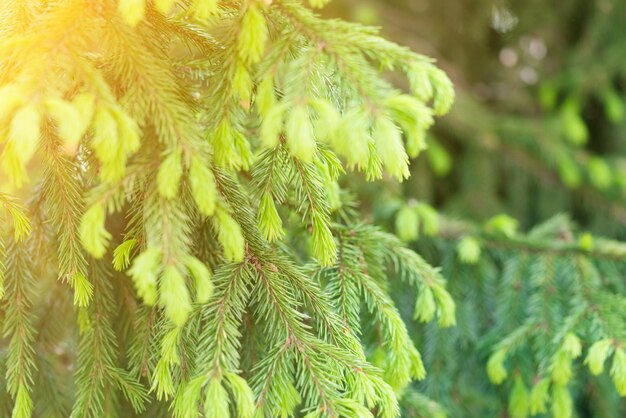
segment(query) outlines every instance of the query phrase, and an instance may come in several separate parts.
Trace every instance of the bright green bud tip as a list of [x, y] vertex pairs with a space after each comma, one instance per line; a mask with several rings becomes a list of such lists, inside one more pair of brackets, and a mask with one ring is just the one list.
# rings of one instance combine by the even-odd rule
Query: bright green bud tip
[[82, 121], [79, 110], [72, 103], [56, 98], [51, 98], [45, 101], [46, 107], [50, 115], [55, 120], [59, 137], [64, 143], [65, 150], [75, 150], [83, 134], [86, 127]]
[[419, 237], [419, 218], [415, 208], [405, 204], [398, 212], [395, 221], [396, 234], [401, 239], [406, 242], [414, 241]]
[[506, 359], [507, 352], [503, 349], [499, 349], [492, 354], [488, 361], [487, 366], [487, 371], [489, 378], [494, 384], [498, 385], [504, 381], [507, 376], [507, 371], [504, 366], [504, 362]]
[[216, 218], [216, 224], [218, 231], [218, 239], [223, 248], [225, 258], [231, 261], [238, 262], [243, 261], [245, 254], [245, 242], [240, 225], [233, 218], [229, 213], [223, 210], [218, 210]]
[[214, 287], [211, 277], [211, 272], [207, 266], [200, 260], [195, 257], [191, 256], [185, 260], [185, 264], [188, 269], [190, 274], [194, 280], [196, 291], [196, 298], [199, 303], [205, 303], [209, 300], [213, 293]]
[[412, 378], [417, 380], [421, 380], [425, 379], [426, 375], [426, 370], [422, 360], [421, 355], [417, 349], [411, 344], [409, 351], [410, 371]]
[[130, 262], [130, 256], [137, 243], [137, 239], [131, 239], [125, 241], [117, 247], [115, 248], [114, 252], [113, 265], [116, 271], [122, 271], [129, 266]]
[[524, 418], [528, 417], [529, 413], [529, 396], [528, 391], [521, 377], [520, 376], [516, 376], [513, 388], [510, 395], [509, 400], [508, 409], [510, 414], [512, 418]]
[[281, 103], [268, 109], [263, 119], [260, 131], [260, 137], [262, 146], [266, 148], [272, 148], [279, 144], [280, 140], [280, 135], [283, 129], [283, 119], [286, 109], [285, 103]]
[[571, 380], [572, 376], [572, 357], [568, 353], [561, 349], [554, 355], [551, 361], [550, 366], [551, 376], [553, 381], [557, 384], [565, 385]]
[[177, 326], [182, 326], [186, 321], [191, 311], [191, 302], [185, 280], [183, 276], [176, 266], [172, 265], [167, 265], [161, 278], [159, 293], [159, 305], [165, 309], [166, 316]]
[[438, 307], [438, 322], [440, 327], [450, 327], [456, 325], [456, 304], [451, 296], [442, 285], [434, 285], [432, 288]]
[[611, 339], [604, 339], [594, 343], [590, 348], [587, 356], [584, 363], [588, 364], [590, 370], [593, 375], [598, 375], [602, 373], [604, 369], [604, 364], [606, 360], [613, 350], [612, 343]]
[[257, 86], [256, 93], [255, 103], [259, 113], [264, 119], [270, 110], [276, 105], [276, 97], [273, 77], [267, 77]]
[[565, 385], [554, 385], [552, 391], [552, 413], [554, 418], [571, 418], [573, 410], [573, 403], [571, 395], [569, 391]]
[[576, 335], [572, 333], [568, 333], [565, 337], [563, 343], [562, 350], [569, 354], [573, 358], [579, 357], [582, 353], [582, 345], [580, 339]]
[[229, 397], [227, 391], [222, 385], [220, 380], [214, 377], [208, 384], [205, 390], [204, 413], [204, 418], [230, 418]]
[[315, 217], [312, 221], [313, 226], [312, 237], [312, 246], [313, 254], [323, 266], [329, 266], [334, 264], [337, 259], [337, 247], [331, 231], [329, 227], [322, 219]]
[[268, 30], [265, 18], [258, 1], [252, 1], [249, 6], [242, 19], [240, 26], [238, 42], [238, 54], [244, 62], [256, 64], [262, 57], [268, 37]]
[[518, 226], [518, 221], [505, 214], [502, 214], [492, 217], [486, 224], [485, 228], [488, 232], [495, 233], [502, 235], [506, 237], [511, 238], [516, 234]]
[[550, 386], [550, 381], [547, 379], [543, 379], [536, 383], [533, 387], [530, 394], [530, 414], [535, 415], [547, 412], [546, 406], [549, 399], [548, 391]]
[[26, 165], [36, 152], [39, 142], [41, 131], [40, 127], [42, 116], [41, 110], [37, 104], [31, 103], [19, 109], [15, 114], [10, 125], [8, 142], [4, 147], [2, 154], [2, 166], [4, 170], [9, 176], [15, 185], [19, 187], [28, 179], [25, 170]]
[[613, 381], [620, 396], [626, 396], [626, 354], [622, 347], [616, 349], [613, 358], [611, 369], [611, 374]]
[[157, 276], [159, 272], [162, 255], [161, 251], [157, 248], [148, 248], [135, 258], [128, 272], [133, 281], [139, 297], [143, 300], [145, 304], [151, 306], [156, 303], [157, 295]]
[[437, 115], [443, 115], [449, 112], [454, 101], [455, 95], [454, 89], [451, 81], [448, 77], [445, 72], [433, 66], [430, 70], [429, 74], [431, 82], [434, 87], [433, 106], [434, 113]]
[[167, 199], [171, 199], [177, 196], [180, 182], [182, 176], [183, 170], [181, 158], [181, 150], [177, 149], [169, 154], [160, 166], [157, 177], [157, 184], [160, 195]]
[[423, 286], [419, 293], [416, 303], [414, 314], [414, 319], [418, 320], [422, 322], [430, 322], [434, 318], [436, 311], [437, 307], [435, 301], [432, 290], [428, 286]]
[[466, 236], [458, 243], [457, 248], [457, 254], [460, 260], [464, 263], [469, 264], [473, 264], [477, 263], [480, 258], [481, 253], [481, 249], [480, 242], [474, 237], [470, 236]]
[[103, 257], [106, 251], [111, 235], [105, 228], [106, 212], [104, 205], [100, 204], [95, 204], [88, 209], [83, 216], [81, 222], [79, 229], [80, 238], [84, 248], [95, 258], [99, 258]]
[[580, 248], [586, 251], [590, 251], [593, 249], [594, 243], [593, 235], [589, 233], [585, 233], [580, 236], [579, 240], [579, 244]]
[[216, 206], [217, 196], [217, 190], [214, 176], [208, 165], [198, 158], [193, 158], [189, 171], [189, 182], [193, 198], [200, 213], [205, 216], [210, 216], [214, 214]]
[[401, 132], [397, 126], [386, 116], [380, 116], [375, 120], [373, 128], [373, 137], [375, 141], [377, 153], [388, 172], [400, 181], [409, 177], [409, 159], [402, 142]]
[[313, 160], [317, 147], [311, 122], [308, 110], [305, 106], [298, 106], [288, 113], [286, 118], [285, 131], [287, 138], [287, 143], [290, 153], [295, 157], [304, 162], [310, 162]]
[[279, 240], [284, 234], [282, 227], [282, 222], [271, 194], [265, 193], [262, 197], [259, 207], [258, 216], [259, 229], [266, 239], [271, 242]]
[[245, 379], [233, 373], [227, 373], [226, 375], [235, 403], [237, 411], [237, 416], [240, 418], [252, 418], [255, 410], [255, 395]]

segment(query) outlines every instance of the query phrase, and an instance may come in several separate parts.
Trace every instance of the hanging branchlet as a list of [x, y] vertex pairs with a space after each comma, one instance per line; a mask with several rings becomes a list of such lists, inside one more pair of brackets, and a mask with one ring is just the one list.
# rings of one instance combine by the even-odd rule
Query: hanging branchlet
[[[45, 2], [9, 2], [7, 7], [25, 7], [24, 13], [0, 13], [2, 25], [0, 87], [0, 161], [11, 191], [33, 197], [27, 211], [10, 194], [0, 194], [3, 240], [0, 244], [0, 296], [4, 294], [7, 379], [7, 394], [15, 417], [39, 416], [51, 394], [39, 390], [39, 382], [75, 369], [74, 384], [50, 385], [68, 393], [53, 398], [74, 400], [59, 408], [58, 416], [127, 416], [130, 411], [186, 417], [268, 417], [300, 415], [310, 418], [399, 417], [398, 393], [427, 374], [413, 336], [389, 293], [389, 274], [417, 287], [416, 318], [427, 323], [436, 318], [442, 328], [455, 324], [455, 306], [438, 271], [394, 237], [367, 225], [337, 225], [333, 219], [343, 206], [342, 177], [348, 168], [363, 172], [369, 181], [388, 175], [400, 181], [409, 177], [409, 160], [426, 147], [425, 132], [450, 105], [453, 97], [450, 82], [428, 59], [380, 38], [374, 29], [320, 18], [298, 1], [133, 0]], [[48, 306], [51, 297], [68, 311], [68, 323], [38, 325], [39, 306]], [[401, 93], [380, 75], [386, 69], [403, 72], [410, 78], [411, 92]], [[426, 234], [436, 233], [432, 214], [422, 205], [418, 210]], [[361, 328], [361, 318], [372, 319], [382, 344], [369, 339]], [[621, 357], [615, 353], [611, 369], [616, 383], [621, 384]], [[369, 355], [371, 350], [387, 354], [383, 361]], [[303, 232], [302, 245], [287, 246]], [[47, 344], [47, 333], [55, 334], [55, 343]], [[321, 8], [326, 2], [317, 0], [308, 5]], [[39, 353], [57, 352], [53, 360]]]

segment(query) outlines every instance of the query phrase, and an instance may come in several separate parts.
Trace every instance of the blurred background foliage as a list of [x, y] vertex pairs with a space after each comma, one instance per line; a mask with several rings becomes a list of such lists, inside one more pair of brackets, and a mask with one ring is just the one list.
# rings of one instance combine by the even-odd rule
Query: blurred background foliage
[[451, 114], [438, 121], [433, 132], [429, 152], [413, 163], [413, 179], [402, 186], [404, 195], [433, 203], [447, 213], [480, 220], [505, 212], [518, 219], [522, 228], [532, 226], [560, 212], [568, 211], [579, 225], [615, 237], [623, 237], [625, 223], [626, 165], [624, 159], [625, 108], [623, 92], [626, 67], [623, 45], [626, 34], [626, 5], [623, 1], [513, 2], [473, 0], [460, 1], [398, 0], [394, 1], [340, 2], [330, 5], [343, 10], [328, 12], [382, 27], [385, 35], [418, 51], [434, 57], [453, 79], [458, 98]]
[[[436, 265], [441, 265], [458, 305], [458, 326], [452, 331], [416, 324], [413, 336], [424, 335], [419, 343], [427, 361], [428, 378], [415, 389], [441, 404], [442, 409], [412, 391], [404, 397], [405, 416], [438, 416], [444, 409], [452, 417], [522, 417], [530, 415], [564, 417], [626, 417], [626, 407], [614, 389], [607, 371], [596, 378], [583, 369], [583, 356], [573, 362], [574, 378], [558, 379], [555, 363], [568, 331], [583, 338], [584, 356], [592, 342], [608, 337], [621, 348], [625, 323], [623, 245], [597, 237], [624, 241], [626, 229], [626, 115], [624, 97], [626, 66], [626, 4], [623, 0], [571, 1], [430, 0], [344, 1], [332, 2], [323, 13], [382, 27], [384, 36], [435, 58], [455, 83], [457, 100], [450, 114], [438, 120], [430, 134], [428, 150], [412, 163], [410, 180], [398, 185], [390, 181], [383, 194], [378, 186], [350, 178], [367, 215], [396, 233]], [[486, 365], [495, 349], [506, 347], [508, 379], [498, 386], [489, 381]], [[533, 390], [546, 375], [552, 383], [550, 401], [533, 409]], [[395, 294], [410, 322], [412, 306], [399, 285]], [[571, 399], [560, 396], [563, 382]]]

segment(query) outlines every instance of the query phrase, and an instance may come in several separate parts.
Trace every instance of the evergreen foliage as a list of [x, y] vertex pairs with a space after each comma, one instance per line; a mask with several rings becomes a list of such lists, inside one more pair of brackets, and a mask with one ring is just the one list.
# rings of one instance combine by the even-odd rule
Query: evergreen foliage
[[[457, 306], [457, 327], [440, 330], [430, 324], [407, 323], [422, 354], [428, 376], [413, 388], [438, 402], [453, 417], [586, 417], [618, 418], [626, 415], [621, 376], [624, 318], [624, 209], [626, 205], [624, 182], [624, 85], [624, 2], [620, 0], [559, 2], [478, 0], [452, 2], [392, 1], [366, 3], [344, 0], [340, 6], [370, 23], [382, 23], [386, 36], [429, 52], [453, 78], [457, 98], [450, 114], [440, 120], [429, 133], [427, 151], [411, 167], [411, 181], [376, 189], [352, 178], [349, 184], [363, 207], [369, 209], [375, 223], [393, 231], [433, 265], [440, 265]], [[436, 416], [435, 410], [427, 411], [418, 397], [407, 394], [400, 401], [406, 416]], [[404, 318], [414, 311], [402, 285], [390, 289]], [[439, 214], [435, 220], [422, 212], [430, 204]], [[398, 85], [411, 85], [398, 79]]]
[[[624, 129], [623, 2], [618, 0], [560, 5], [531, 1], [523, 6], [493, 0], [442, 3], [418, 21], [418, 2], [388, 1], [380, 13], [434, 43], [444, 66], [455, 77], [456, 99], [449, 79], [433, 60], [380, 37], [376, 28], [323, 18], [311, 10], [327, 5], [327, 0], [87, 0], [6, 0], [0, 3], [0, 317], [2, 324], [0, 417], [305, 417], [492, 417], [617, 418], [626, 415], [626, 292], [624, 274], [626, 208], [622, 134]], [[537, 59], [540, 42], [559, 52]], [[520, 68], [504, 59], [517, 50]]]
[[[455, 324], [455, 305], [439, 272], [393, 236], [363, 222], [337, 181], [349, 169], [372, 181], [387, 175], [401, 181], [409, 176], [409, 159], [425, 148], [425, 131], [452, 106], [453, 92], [449, 79], [429, 59], [379, 37], [373, 28], [318, 17], [299, 1], [125, 0], [14, 0], [0, 4], [0, 160], [8, 192], [0, 195], [2, 210], [2, 313], [5, 347], [1, 354], [6, 371], [0, 403], [2, 416], [23, 417], [290, 417], [400, 417], [399, 400], [411, 382], [426, 375], [420, 351], [389, 292], [395, 277], [414, 288], [415, 318], [446, 328]], [[380, 75], [382, 71], [403, 73], [412, 86], [404, 93]], [[409, 392], [409, 403], [434, 408], [421, 394]], [[614, 361], [613, 376], [621, 380], [624, 368]], [[311, 1], [310, 6], [321, 7], [326, 1]], [[424, 216], [437, 216], [423, 206]]]

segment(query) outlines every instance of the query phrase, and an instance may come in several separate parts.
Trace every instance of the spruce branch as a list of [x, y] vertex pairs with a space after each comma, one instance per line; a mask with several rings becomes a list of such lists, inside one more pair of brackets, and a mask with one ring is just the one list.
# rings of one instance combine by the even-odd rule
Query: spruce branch
[[500, 233], [487, 231], [479, 226], [463, 221], [448, 218], [440, 215], [441, 227], [439, 234], [443, 239], [457, 241], [466, 236], [473, 236], [486, 246], [491, 248], [525, 252], [533, 254], [549, 254], [561, 256], [572, 255], [584, 255], [592, 258], [617, 261], [622, 260], [626, 252], [626, 246], [621, 242], [600, 237], [592, 237], [590, 246], [584, 243], [582, 234], [576, 239], [575, 232], [567, 222], [557, 229], [553, 236], [544, 236], [531, 233], [524, 235], [507, 236]]
[[[408, 154], [417, 155], [433, 114], [444, 111], [453, 97], [447, 79], [426, 58], [379, 38], [373, 29], [320, 19], [295, 2], [122, 0], [95, 3], [73, 0], [56, 5], [32, 0], [1, 4], [0, 80], [1, 162], [10, 182], [31, 198], [32, 227], [14, 197], [0, 193], [0, 209], [12, 219], [1, 226], [19, 241], [29, 236], [27, 242], [0, 246], [6, 282], [7, 389], [17, 416], [66, 413], [72, 398], [71, 416], [125, 416], [130, 413], [163, 416], [239, 417], [305, 415], [309, 418], [399, 416], [399, 405], [392, 386], [406, 386], [411, 375], [421, 375], [419, 357], [385, 282], [393, 261], [418, 285], [432, 293], [443, 325], [454, 322], [453, 306], [438, 272], [380, 231], [363, 227], [358, 237], [333, 224], [331, 214], [342, 206], [339, 180], [345, 165], [365, 171], [368, 179], [380, 178], [384, 170], [401, 180], [408, 176]], [[389, 340], [391, 378], [365, 359], [368, 345], [359, 329], [361, 296]], [[381, 77], [381, 66], [406, 72], [415, 88], [404, 96]], [[286, 245], [302, 223], [310, 228], [312, 249]], [[75, 371], [74, 382], [64, 373], [55, 374], [58, 347], [71, 353], [62, 366]], [[72, 315], [58, 277], [72, 285], [77, 315]], [[58, 315], [37, 319], [44, 307], [53, 307]], [[31, 175], [39, 180], [34, 189], [27, 183]], [[79, 325], [76, 339], [69, 316]], [[305, 222], [292, 222], [295, 211]], [[334, 303], [333, 294], [347, 295]], [[12, 257], [23, 245], [24, 255]], [[31, 285], [33, 273], [42, 279]], [[342, 240], [339, 260], [336, 241]], [[254, 335], [244, 340], [244, 329]]]
[[8, 247], [6, 253], [9, 258], [2, 263], [7, 266], [8, 272], [6, 276], [6, 292], [4, 304], [3, 337], [9, 338], [8, 351], [6, 357], [6, 372], [7, 390], [14, 399], [12, 418], [25, 418], [31, 416], [34, 404], [32, 396], [35, 368], [35, 353], [34, 349], [35, 331], [33, 324], [32, 307], [34, 280], [27, 266], [30, 255], [27, 244], [11, 243]]
[[59, 275], [61, 279], [68, 282], [75, 290], [75, 303], [80, 306], [86, 306], [90, 301], [93, 289], [87, 274], [87, 262], [79, 239], [79, 221], [83, 208], [83, 184], [75, 165], [58, 149], [58, 142], [51, 137], [47, 151], [49, 160], [43, 183], [44, 197], [52, 218], [57, 226], [59, 238], [58, 254], [59, 260]]

